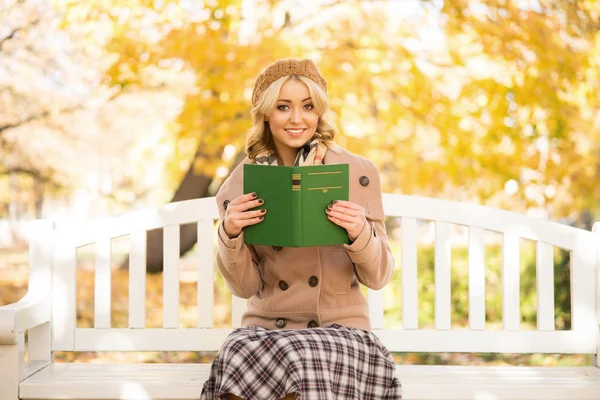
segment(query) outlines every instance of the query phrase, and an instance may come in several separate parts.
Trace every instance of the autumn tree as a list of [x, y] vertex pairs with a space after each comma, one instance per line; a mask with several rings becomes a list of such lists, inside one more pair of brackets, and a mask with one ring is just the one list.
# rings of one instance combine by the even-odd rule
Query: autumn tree
[[[167, 77], [174, 71], [194, 77], [172, 130], [176, 148], [168, 169], [172, 177], [173, 201], [213, 194], [234, 161], [223, 157], [226, 145], [240, 153], [249, 123], [249, 99], [254, 77], [265, 65], [282, 56], [312, 57], [329, 80], [330, 96], [343, 135], [338, 140], [345, 146], [376, 161], [383, 173], [384, 190], [473, 201], [524, 211], [535, 207], [547, 211], [552, 218], [572, 216], [573, 211], [593, 207], [597, 197], [597, 79], [598, 73], [597, 4], [585, 1], [533, 2], [512, 1], [482, 2], [463, 1], [379, 2], [353, 1], [296, 3], [285, 1], [218, 1], [199, 3], [133, 1], [119, 8], [110, 0], [96, 0], [83, 9], [75, 2], [65, 2], [67, 20], [110, 21], [112, 35], [105, 49], [116, 57], [106, 75], [109, 85], [134, 91], [169, 84]], [[162, 270], [161, 231], [149, 235], [149, 271]], [[182, 254], [194, 244], [195, 232], [182, 231]]]

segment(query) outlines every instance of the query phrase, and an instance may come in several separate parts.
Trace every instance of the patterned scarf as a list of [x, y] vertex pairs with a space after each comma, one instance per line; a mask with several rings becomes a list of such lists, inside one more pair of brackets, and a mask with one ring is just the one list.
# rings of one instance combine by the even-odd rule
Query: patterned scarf
[[[319, 165], [323, 163], [323, 159], [327, 150], [327, 146], [322, 143], [321, 139], [314, 137], [301, 147], [299, 149], [295, 161], [294, 166], [315, 165]], [[277, 166], [278, 164], [277, 158], [275, 152], [272, 150], [266, 150], [256, 155], [255, 160], [256, 164]]]

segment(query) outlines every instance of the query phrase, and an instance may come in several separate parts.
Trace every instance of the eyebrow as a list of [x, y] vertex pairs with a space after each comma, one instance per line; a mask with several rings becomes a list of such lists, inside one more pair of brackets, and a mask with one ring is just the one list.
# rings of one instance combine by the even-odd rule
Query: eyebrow
[[[278, 101], [289, 102], [289, 103], [293, 102], [291, 100], [283, 99], [278, 99]], [[311, 100], [311, 97], [309, 97], [302, 100], [302, 102], [304, 102], [308, 100]]]

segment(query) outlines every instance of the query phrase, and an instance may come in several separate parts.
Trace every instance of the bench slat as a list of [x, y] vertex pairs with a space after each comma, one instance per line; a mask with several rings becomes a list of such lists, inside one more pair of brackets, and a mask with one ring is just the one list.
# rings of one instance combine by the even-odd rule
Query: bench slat
[[111, 238], [100, 238], [96, 243], [95, 287], [94, 288], [95, 293], [94, 300], [94, 327], [103, 329], [111, 327]]
[[369, 313], [371, 321], [371, 325], [372, 329], [383, 329], [384, 325], [384, 318], [383, 295], [383, 290], [378, 290], [368, 289], [368, 297]]
[[179, 284], [180, 278], [179, 271], [180, 237], [180, 229], [179, 225], [169, 225], [164, 228], [163, 233], [164, 250], [163, 289], [163, 307], [164, 311], [163, 328], [179, 328], [179, 305], [180, 301]]
[[450, 224], [443, 222], [436, 221], [435, 226], [435, 323], [436, 329], [442, 329], [446, 330], [451, 328], [451, 257], [450, 234]]
[[211, 220], [202, 220], [197, 223], [197, 233], [198, 239], [197, 246], [198, 262], [197, 311], [199, 328], [212, 328], [214, 325], [214, 278], [213, 255], [213, 240], [214, 222]]
[[[571, 309], [572, 321], [572, 329], [581, 332], [595, 331], [597, 334], [600, 327], [600, 322], [596, 317], [596, 312], [600, 312], [600, 290], [600, 286], [596, 288], [594, 280], [594, 273], [595, 271], [600, 281], [600, 272], [598, 269], [600, 261], [597, 257], [600, 251], [596, 235], [589, 235], [588, 232], [581, 230], [576, 232], [575, 237], [575, 245], [571, 257], [571, 287], [572, 305]], [[596, 303], [597, 311], [593, 308], [596, 293], [598, 296], [599, 303]], [[596, 341], [597, 348], [600, 348], [600, 341], [597, 336]], [[597, 354], [596, 363], [600, 363], [600, 354]]]
[[469, 327], [473, 330], [485, 330], [485, 279], [484, 256], [484, 242], [483, 238], [484, 230], [481, 228], [470, 226], [469, 231], [468, 257], [469, 279], [469, 283], [468, 287], [469, 293]]
[[72, 351], [74, 347], [74, 333], [76, 326], [76, 266], [77, 260], [76, 253], [76, 249], [70, 242], [59, 242], [55, 244], [54, 257], [54, 266], [52, 298], [52, 337], [53, 349], [60, 348], [66, 351]]
[[553, 250], [552, 246], [539, 240], [536, 244], [536, 274], [537, 306], [537, 330], [550, 331], [555, 330], [554, 299], [554, 275]]
[[[514, 331], [492, 330], [478, 331], [460, 330], [440, 331], [431, 329], [409, 330], [375, 329], [373, 331], [390, 351], [407, 352], [458, 352], [541, 353], [592, 354], [596, 348], [596, 333], [592, 331], [585, 332], [567, 331]], [[102, 329], [80, 328], [75, 330], [75, 342], [74, 351], [217, 351], [232, 329], [213, 329], [191, 328], [169, 329], [158, 328], [134, 329]], [[63, 351], [60, 347], [53, 351]]]
[[[402, 365], [396, 367], [395, 373], [403, 386], [403, 398], [429, 400], [485, 399], [524, 400], [542, 399], [547, 400], [562, 400], [567, 399], [600, 400], [600, 369], [591, 367], [549, 367], [471, 366], [434, 366]], [[122, 365], [82, 364], [61, 364], [53, 364], [22, 383], [20, 393], [22, 399], [61, 399], [70, 398], [103, 400], [107, 398], [120, 399], [132, 398], [141, 399], [197, 399], [210, 373], [211, 364], [126, 364]]]
[[503, 307], [502, 311], [503, 319], [503, 326], [505, 330], [518, 331], [520, 327], [520, 239], [514, 232], [510, 231], [503, 234], [502, 261], [502, 280], [503, 284], [502, 291]]
[[144, 328], [146, 325], [145, 305], [146, 297], [146, 258], [147, 236], [146, 231], [139, 231], [131, 233], [130, 237], [129, 276], [129, 328]]
[[518, 213], [469, 203], [429, 198], [417, 196], [392, 194], [383, 194], [384, 211], [387, 217], [408, 217], [426, 220], [447, 222], [453, 224], [478, 227], [497, 232], [505, 232], [512, 228], [518, 236], [531, 240], [540, 240], [569, 250], [573, 249], [573, 228], [564, 224], [553, 222], [547, 220]]
[[418, 301], [417, 260], [417, 226], [415, 218], [402, 217], [401, 221], [401, 246], [402, 268], [402, 324], [404, 329], [418, 329]]

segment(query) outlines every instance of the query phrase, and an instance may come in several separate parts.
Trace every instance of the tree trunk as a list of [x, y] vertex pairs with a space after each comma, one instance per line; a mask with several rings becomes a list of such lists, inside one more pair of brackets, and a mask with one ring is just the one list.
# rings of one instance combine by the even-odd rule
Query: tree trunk
[[44, 191], [43, 180], [39, 177], [34, 177], [34, 191], [35, 195], [34, 200], [35, 204], [35, 219], [42, 219], [42, 213], [44, 198]]
[[[193, 161], [170, 202], [174, 202], [206, 197], [209, 195], [209, 187], [214, 178], [203, 174], [198, 175], [194, 172]], [[159, 273], [163, 271], [163, 228], [147, 232], [147, 246], [146, 267], [147, 273]], [[180, 226], [180, 256], [185, 254], [194, 246], [197, 241], [197, 229], [196, 224], [188, 224]], [[245, 158], [245, 153], [239, 152], [235, 159], [231, 171]], [[120, 269], [128, 269], [129, 263], [128, 256], [121, 265]], [[199, 150], [194, 157], [199, 157]]]

